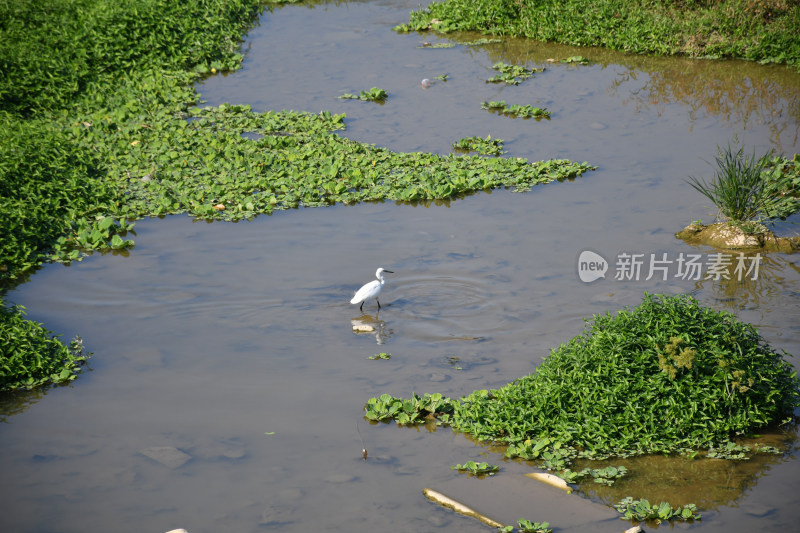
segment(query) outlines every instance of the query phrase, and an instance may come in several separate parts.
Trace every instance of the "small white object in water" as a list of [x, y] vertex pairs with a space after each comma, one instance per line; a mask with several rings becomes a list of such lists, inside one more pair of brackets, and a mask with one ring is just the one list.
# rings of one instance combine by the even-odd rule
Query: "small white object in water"
[[565, 490], [569, 495], [572, 491], [572, 488], [567, 484], [565, 480], [557, 476], [550, 474], [542, 472], [531, 472], [524, 475], [560, 489]]
[[434, 84], [435, 82], [429, 79], [426, 78], [421, 81], [422, 88], [428, 88]]
[[377, 269], [376, 274], [375, 273], [377, 279], [370, 282], [361, 287], [355, 294], [349, 303], [354, 304], [361, 303], [360, 309], [363, 311], [363, 302], [374, 297], [378, 305], [378, 310], [381, 307], [378, 298], [383, 285], [385, 281], [383, 273], [394, 273], [381, 267]]

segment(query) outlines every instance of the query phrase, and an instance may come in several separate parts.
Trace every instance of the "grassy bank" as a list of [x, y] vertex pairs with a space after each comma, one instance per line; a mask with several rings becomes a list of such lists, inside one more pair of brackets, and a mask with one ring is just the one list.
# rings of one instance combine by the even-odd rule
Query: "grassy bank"
[[[524, 160], [394, 153], [333, 134], [344, 127], [344, 115], [279, 112], [256, 113], [246, 106], [195, 107], [199, 99], [191, 84], [206, 74], [239, 68], [241, 37], [263, 7], [259, 0], [11, 0], [0, 4], [0, 154], [0, 295], [23, 280], [44, 261], [74, 262], [90, 251], [132, 248], [127, 232], [138, 218], [181, 213], [208, 219], [237, 220], [282, 209], [376, 200], [433, 201], [498, 187], [525, 190], [535, 184], [576, 176], [591, 168], [588, 164], [561, 160], [530, 162]], [[16, 369], [29, 366], [45, 355], [32, 344], [16, 343], [31, 332], [48, 341], [52, 335], [42, 327], [30, 328], [18, 309], [10, 307], [0, 315], [0, 346], [4, 347], [0, 379], [0, 390], [44, 382], [20, 377]], [[8, 362], [13, 344], [19, 366]], [[243, 137], [243, 132], [261, 135], [256, 141]], [[47, 372], [57, 382], [60, 371]]]
[[693, 57], [738, 58], [766, 63], [783, 63], [800, 69], [800, 2], [795, 0], [447, 0], [430, 4], [427, 8], [412, 13], [409, 23], [398, 27], [402, 31], [429, 29], [441, 32], [473, 30], [494, 34], [519, 36], [577, 46], [601, 46], [629, 52], [668, 55], [684, 54]]

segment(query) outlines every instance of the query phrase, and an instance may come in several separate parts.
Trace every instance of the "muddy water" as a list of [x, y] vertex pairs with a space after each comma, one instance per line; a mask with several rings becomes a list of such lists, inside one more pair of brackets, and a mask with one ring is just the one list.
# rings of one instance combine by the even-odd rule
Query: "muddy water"
[[[209, 103], [250, 103], [254, 108], [346, 112], [349, 137], [396, 149], [448, 153], [453, 140], [471, 135], [505, 138], [509, 156], [536, 159], [563, 157], [594, 163], [600, 168], [577, 180], [538, 187], [526, 194], [497, 191], [439, 205], [398, 206], [391, 203], [294, 210], [235, 224], [195, 222], [183, 216], [137, 223], [136, 249], [128, 256], [98, 254], [73, 267], [48, 266], [8, 297], [29, 308], [29, 316], [68, 338], [80, 333], [92, 352], [91, 370], [70, 386], [14, 397], [2, 403], [0, 528], [4, 531], [159, 532], [182, 526], [191, 531], [486, 531], [486, 527], [428, 504], [420, 490], [458, 477], [448, 466], [472, 459], [501, 463], [506, 471], [522, 471], [524, 464], [502, 462], [501, 454], [450, 431], [368, 424], [360, 417], [365, 400], [381, 393], [439, 392], [454, 396], [501, 385], [535, 368], [553, 347], [582, 331], [583, 317], [639, 303], [643, 291], [690, 292], [709, 306], [729, 310], [757, 326], [773, 345], [800, 355], [800, 270], [797, 257], [774, 253], [764, 258], [756, 280], [698, 280], [676, 277], [679, 254], [710, 254], [677, 241], [671, 234], [693, 219], [711, 220], [706, 201], [682, 182], [689, 175], [709, 175], [715, 148], [736, 136], [750, 149], [798, 152], [800, 77], [784, 69], [741, 63], [657, 59], [509, 40], [495, 45], [441, 49], [422, 47], [434, 35], [392, 33], [417, 3], [398, 1], [278, 8], [250, 32], [243, 71], [209, 79], [198, 88]], [[793, 530], [800, 516], [800, 461], [780, 434], [772, 439], [789, 452], [721, 469], [645, 462], [637, 472], [639, 496], [661, 497], [666, 482], [677, 500], [704, 504], [703, 531]], [[379, 265], [391, 269], [379, 314], [370, 302], [362, 312], [347, 303], [352, 291], [371, 279]], [[548, 68], [516, 88], [485, 84], [496, 60]], [[546, 106], [554, 114], [549, 121], [507, 119], [479, 109], [483, 100]], [[610, 262], [606, 278], [584, 284], [576, 273], [579, 254], [589, 248]], [[615, 280], [616, 262], [622, 253], [646, 254], [639, 278]], [[384, 106], [335, 98], [374, 86], [391, 94]], [[155, 447], [174, 447], [188, 455], [186, 464], [163, 464], [141, 453]], [[646, 281], [649, 253], [669, 261], [666, 281], [658, 271]], [[579, 54], [595, 60], [590, 66], [551, 64], [545, 60]], [[419, 80], [447, 73], [450, 80], [423, 90]], [[586, 487], [588, 497], [609, 502], [618, 496]], [[392, 354], [390, 360], [368, 360], [379, 351]], [[365, 324], [375, 331], [355, 333], [353, 327]]]

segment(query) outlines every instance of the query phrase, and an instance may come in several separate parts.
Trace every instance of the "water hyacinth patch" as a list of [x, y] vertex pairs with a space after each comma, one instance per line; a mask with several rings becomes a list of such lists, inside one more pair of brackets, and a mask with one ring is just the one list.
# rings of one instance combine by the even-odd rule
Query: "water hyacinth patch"
[[[490, 160], [476, 157], [441, 156], [423, 153], [397, 153], [349, 140], [330, 133], [344, 127], [344, 115], [285, 112], [256, 113], [248, 106], [223, 105], [217, 108], [192, 108], [175, 116], [164, 117], [157, 131], [117, 112], [113, 128], [76, 126], [73, 131], [78, 142], [105, 148], [110, 174], [116, 177], [125, 201], [110, 214], [120, 219], [188, 212], [201, 218], [235, 220], [283, 209], [387, 199], [405, 201], [451, 198], [504, 185], [523, 192], [535, 184], [576, 176], [592, 168], [588, 165], [556, 160], [532, 163], [515, 159]], [[242, 136], [248, 133], [261, 134], [256, 141]], [[107, 122], [100, 117], [100, 126]]]
[[550, 116], [550, 112], [545, 108], [540, 108], [529, 105], [523, 105], [515, 104], [507, 105], [505, 100], [499, 101], [486, 101], [482, 103], [481, 108], [489, 111], [494, 112], [508, 116], [522, 118], [535, 118], [538, 120], [545, 118], [549, 120]]
[[387, 422], [393, 420], [402, 425], [419, 424], [435, 417], [443, 421], [449, 421], [449, 416], [453, 411], [452, 400], [445, 398], [440, 393], [426, 394], [421, 397], [415, 394], [409, 399], [397, 398], [385, 393], [379, 397], [370, 399], [364, 407], [365, 418], [376, 422], [380, 421]]
[[673, 508], [668, 502], [662, 502], [658, 505], [652, 504], [646, 499], [640, 500], [636, 500], [628, 496], [613, 506], [624, 516], [620, 517], [626, 520], [633, 520], [641, 522], [648, 521], [658, 524], [664, 521], [673, 520], [700, 520], [702, 516], [698, 513], [695, 504], [688, 504], [681, 507], [677, 507]]
[[626, 466], [609, 466], [601, 469], [584, 468], [582, 471], [574, 471], [566, 469], [556, 474], [568, 483], [575, 483], [589, 477], [596, 483], [611, 486], [616, 480], [625, 476], [628, 472]]
[[533, 76], [534, 73], [543, 71], [545, 69], [528, 69], [524, 67], [516, 65], [511, 65], [499, 62], [491, 67], [499, 72], [494, 77], [487, 79], [487, 83], [504, 83], [508, 85], [518, 85]]
[[484, 139], [476, 136], [472, 137], [463, 138], [453, 143], [453, 148], [462, 151], [472, 151], [484, 155], [500, 155], [504, 153], [503, 149], [503, 139], [491, 139], [491, 136], [488, 136]]
[[379, 103], [383, 103], [388, 97], [388, 93], [383, 89], [374, 87], [366, 91], [362, 90], [359, 95], [348, 93], [339, 96], [340, 99], [356, 99], [364, 101], [370, 101]]
[[469, 473], [474, 476], [480, 477], [485, 475], [492, 476], [499, 471], [499, 466], [495, 465], [491, 465], [486, 462], [477, 463], [471, 460], [463, 464], [458, 464], [451, 467], [451, 469]]
[[516, 532], [525, 533], [552, 533], [552, 530], [549, 526], [549, 522], [532, 522], [526, 519], [519, 519], [517, 528], [511, 525], [506, 526], [498, 529], [499, 532], [504, 533], [512, 533]]

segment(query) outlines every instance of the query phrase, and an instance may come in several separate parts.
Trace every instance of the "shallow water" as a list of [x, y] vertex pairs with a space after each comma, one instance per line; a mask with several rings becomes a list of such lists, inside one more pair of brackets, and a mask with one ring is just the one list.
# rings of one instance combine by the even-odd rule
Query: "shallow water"
[[[750, 149], [798, 152], [800, 76], [786, 69], [742, 63], [660, 59], [510, 40], [494, 45], [437, 49], [420, 47], [436, 35], [391, 33], [417, 3], [392, 1], [285, 7], [266, 14], [247, 39], [244, 68], [235, 74], [210, 78], [198, 87], [208, 104], [249, 103], [255, 108], [347, 112], [348, 137], [398, 150], [448, 153], [453, 141], [471, 134], [505, 139], [509, 157], [584, 159], [600, 168], [576, 180], [536, 187], [523, 195], [501, 190], [448, 203], [410, 206], [387, 203], [285, 211], [248, 222], [207, 224], [180, 217], [137, 222], [136, 248], [127, 256], [97, 254], [71, 267], [49, 265], [8, 296], [29, 309], [29, 316], [68, 338], [80, 333], [93, 356], [90, 369], [71, 385], [13, 397], [2, 404], [0, 529], [4, 531], [164, 531], [181, 526], [191, 531], [370, 531], [487, 530], [484, 526], [427, 503], [420, 490], [458, 477], [448, 466], [472, 459], [502, 464], [505, 472], [523, 471], [524, 466], [450, 431], [367, 424], [361, 408], [371, 395], [437, 392], [452, 396], [501, 385], [534, 369], [551, 348], [581, 332], [584, 317], [640, 302], [642, 291], [691, 292], [705, 304], [734, 312], [757, 326], [773, 346], [800, 355], [800, 270], [797, 256], [771, 254], [763, 260], [757, 280], [699, 280], [676, 278], [677, 263], [668, 264], [668, 279], [646, 279], [649, 253], [675, 261], [682, 254], [710, 254], [677, 241], [672, 234], [694, 219], [712, 217], [706, 201], [682, 181], [689, 175], [709, 176], [716, 147], [736, 137]], [[696, 501], [707, 509], [701, 524], [674, 526], [712, 531], [792, 530], [800, 516], [800, 464], [789, 442], [786, 455], [760, 459], [696, 480]], [[554, 114], [550, 121], [508, 119], [480, 110], [480, 101], [498, 99], [547, 107]], [[390, 268], [379, 314], [372, 303], [365, 305], [366, 316], [347, 303], [353, 290], [373, 278], [377, 266]], [[548, 68], [516, 88], [485, 84], [496, 61]], [[578, 256], [588, 248], [610, 262], [606, 278], [584, 284], [577, 275]], [[155, 446], [176, 447], [192, 458], [172, 469], [140, 454]], [[617, 259], [624, 253], [646, 254], [639, 279], [615, 280]], [[335, 98], [376, 85], [391, 95], [384, 106]], [[545, 60], [580, 54], [595, 61], [589, 66], [550, 64]], [[450, 80], [423, 90], [419, 80], [446, 73]], [[602, 502], [614, 498], [589, 487], [584, 492]], [[373, 324], [375, 332], [354, 333], [353, 325]], [[663, 467], [649, 464], [637, 474], [644, 478]], [[368, 360], [379, 351], [392, 354], [390, 360]], [[790, 220], [781, 231], [798, 232]], [[673, 485], [684, 494], [685, 477]]]

